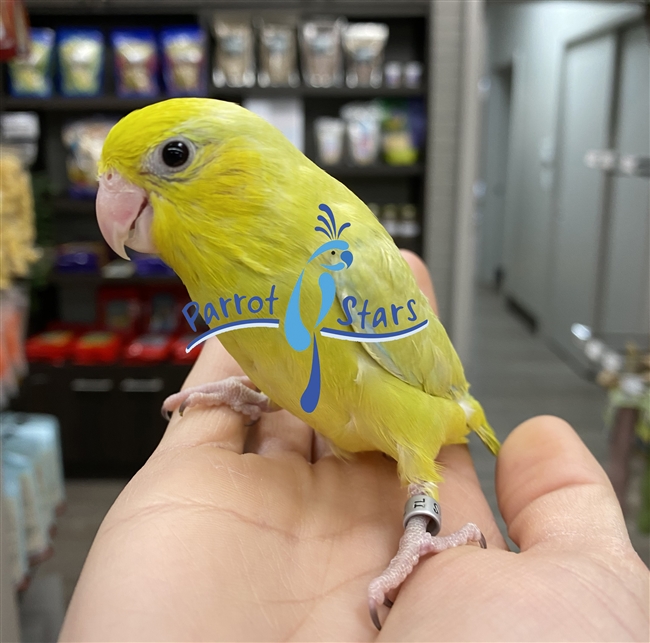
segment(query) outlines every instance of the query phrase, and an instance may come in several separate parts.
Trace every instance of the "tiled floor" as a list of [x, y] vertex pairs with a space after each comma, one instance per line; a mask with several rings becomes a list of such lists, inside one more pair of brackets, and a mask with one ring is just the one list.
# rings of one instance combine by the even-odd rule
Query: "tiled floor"
[[[603, 430], [602, 413], [606, 396], [600, 388], [580, 377], [546, 347], [538, 337], [532, 335], [513, 317], [507, 313], [500, 299], [492, 292], [481, 290], [477, 293], [475, 312], [474, 358], [466, 370], [474, 395], [481, 401], [501, 440], [523, 420], [539, 414], [554, 414], [567, 420], [578, 432], [587, 445], [602, 463], [606, 453], [607, 438]], [[38, 569], [38, 576], [55, 575], [62, 579], [64, 603], [68, 602], [94, 535], [103, 517], [124, 485], [124, 481], [70, 481], [67, 486], [68, 510], [60, 520], [53, 558]], [[471, 447], [480, 479], [496, 515], [496, 500], [493, 487], [494, 459], [481, 444], [472, 443]], [[637, 534], [632, 521], [629, 525], [635, 547], [648, 564], [648, 538]]]
[[[473, 360], [467, 367], [467, 376], [472, 386], [472, 392], [481, 402], [492, 425], [501, 440], [522, 421], [537, 415], [548, 414], [563, 418], [573, 426], [587, 446], [602, 464], [606, 461], [608, 436], [604, 429], [603, 416], [607, 395], [599, 386], [580, 377], [537, 336], [532, 334], [517, 319], [507, 312], [501, 299], [491, 291], [478, 289], [474, 312]], [[473, 440], [470, 446], [478, 474], [492, 508], [505, 535], [505, 525], [499, 516], [493, 482], [495, 460], [477, 440]], [[648, 536], [638, 533], [634, 519], [635, 509], [639, 501], [640, 477], [640, 462], [636, 460], [630, 484], [629, 513], [628, 527], [633, 544], [646, 564], [650, 562], [650, 546]]]
[[56, 536], [54, 540], [54, 555], [40, 567], [39, 573], [51, 573], [60, 575], [63, 582], [63, 596], [66, 607], [69, 602], [92, 541], [105, 515], [127, 482], [126, 480], [71, 480], [66, 483], [67, 503], [66, 511], [59, 520]]

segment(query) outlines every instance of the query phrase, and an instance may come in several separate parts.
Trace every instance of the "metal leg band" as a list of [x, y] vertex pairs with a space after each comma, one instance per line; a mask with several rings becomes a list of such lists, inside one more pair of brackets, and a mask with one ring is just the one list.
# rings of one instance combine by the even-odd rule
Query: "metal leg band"
[[441, 526], [441, 512], [439, 504], [429, 496], [422, 494], [411, 496], [406, 503], [404, 511], [403, 524], [405, 528], [410, 519], [415, 516], [424, 516], [430, 519], [427, 530], [433, 537], [439, 533]]

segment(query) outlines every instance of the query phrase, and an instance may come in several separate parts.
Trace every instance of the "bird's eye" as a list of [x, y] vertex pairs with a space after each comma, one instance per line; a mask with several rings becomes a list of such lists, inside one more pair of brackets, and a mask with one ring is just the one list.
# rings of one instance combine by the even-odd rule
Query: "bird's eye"
[[332, 255], [335, 255], [336, 253], [333, 249], [331, 252]]
[[190, 157], [190, 148], [186, 143], [180, 140], [175, 140], [165, 144], [162, 150], [162, 161], [167, 167], [177, 169], [184, 165]]

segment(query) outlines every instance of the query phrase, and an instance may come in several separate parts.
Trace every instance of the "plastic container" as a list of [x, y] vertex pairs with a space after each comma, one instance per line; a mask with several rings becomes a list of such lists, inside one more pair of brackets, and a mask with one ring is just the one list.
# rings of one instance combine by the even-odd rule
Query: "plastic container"
[[314, 120], [314, 128], [319, 161], [323, 165], [333, 165], [338, 164], [342, 161], [344, 146], [345, 123], [341, 119], [328, 117], [320, 117]]
[[297, 49], [295, 24], [289, 21], [283, 22], [260, 19], [258, 23], [259, 43], [259, 59], [258, 84], [262, 87], [272, 86], [277, 87], [288, 86], [295, 87], [299, 85], [300, 79], [297, 67]]
[[9, 112], [0, 114], [0, 141], [4, 154], [9, 150], [15, 154], [26, 168], [30, 167], [36, 159], [38, 152], [38, 142], [40, 135], [40, 125], [38, 115], [33, 112]]
[[98, 170], [98, 164], [104, 142], [110, 130], [118, 120], [114, 118], [92, 117], [70, 121], [62, 128], [62, 141], [67, 150], [66, 169], [69, 183], [68, 191], [72, 198], [90, 198], [95, 196], [98, 188], [97, 176]]
[[341, 36], [342, 27], [346, 22], [342, 19], [331, 19], [323, 18], [309, 21], [302, 24], [299, 33], [303, 79], [306, 84], [313, 87], [329, 87], [342, 85], [343, 76], [342, 69]]
[[397, 88], [401, 86], [402, 82], [402, 74], [403, 72], [402, 63], [397, 61], [390, 61], [385, 64], [384, 71], [384, 85], [389, 88]]
[[422, 85], [423, 63], [416, 61], [411, 61], [404, 64], [403, 77], [403, 83], [405, 87], [412, 88], [418, 88]]
[[350, 159], [356, 165], [369, 165], [377, 162], [379, 154], [381, 141], [381, 129], [380, 125], [381, 109], [373, 103], [350, 103], [341, 108], [341, 114], [346, 122]]
[[389, 34], [388, 25], [381, 23], [356, 23], [347, 26], [343, 29], [342, 38], [343, 48], [346, 54], [346, 85], [351, 88], [358, 87], [380, 87], [382, 83], [382, 67], [384, 50]]
[[254, 48], [254, 39], [252, 26], [247, 16], [225, 12], [216, 15], [213, 21], [213, 27], [216, 43], [213, 72], [212, 76], [214, 85], [218, 87], [252, 87], [255, 83]]

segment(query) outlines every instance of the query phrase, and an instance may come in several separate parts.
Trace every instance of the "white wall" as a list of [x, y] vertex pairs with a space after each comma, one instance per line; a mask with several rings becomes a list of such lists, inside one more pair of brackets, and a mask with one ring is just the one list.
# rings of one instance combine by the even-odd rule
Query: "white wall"
[[[505, 292], [537, 318], [543, 329], [549, 273], [547, 262], [550, 242], [552, 203], [552, 167], [542, 165], [540, 154], [552, 157], [558, 109], [562, 55], [565, 43], [591, 31], [643, 15], [643, 8], [638, 4], [626, 3], [576, 2], [547, 1], [517, 4], [509, 2], [490, 2], [487, 7], [488, 29], [488, 74], [506, 67], [513, 66], [510, 129], [503, 236], [503, 263], [506, 273]], [[494, 259], [484, 262], [479, 255], [480, 279], [485, 281], [493, 277], [485, 272], [494, 264]], [[489, 167], [491, 150], [495, 144], [487, 130], [484, 139], [489, 148], [484, 156]], [[489, 212], [489, 191], [484, 208]]]
[[484, 64], [486, 25], [483, 0], [432, 0], [429, 60], [430, 78], [426, 211], [424, 232], [425, 260], [433, 276], [440, 315], [459, 355], [466, 366], [471, 356], [471, 327], [476, 247], [474, 219], [475, 201], [473, 188], [477, 173], [480, 117], [479, 108], [479, 80]]

